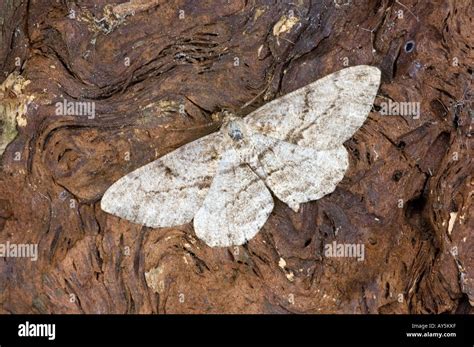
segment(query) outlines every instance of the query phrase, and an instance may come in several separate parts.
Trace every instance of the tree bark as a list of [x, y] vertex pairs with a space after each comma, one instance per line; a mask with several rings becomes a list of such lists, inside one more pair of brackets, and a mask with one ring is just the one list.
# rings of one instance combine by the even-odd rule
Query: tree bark
[[[0, 5], [0, 104], [3, 108], [2, 137], [6, 147], [1, 157], [0, 186], [0, 244], [38, 244], [38, 259], [0, 257], [0, 313], [444, 313], [474, 312], [474, 263], [473, 252], [471, 131], [473, 45], [469, 1], [339, 1], [166, 1], [160, 0], [52, 1], [5, 0]], [[361, 64], [380, 67], [383, 77], [373, 111], [362, 128], [345, 145], [350, 154], [350, 168], [335, 192], [317, 201], [305, 204], [297, 214], [279, 201], [266, 224], [254, 239], [239, 248], [210, 248], [196, 238], [191, 224], [169, 229], [148, 229], [102, 212], [99, 201], [105, 190], [120, 177], [184, 144], [216, 130], [211, 114], [226, 108], [244, 115], [269, 101], [345, 67]], [[333, 242], [365, 245], [365, 260], [325, 257], [324, 246]], [[56, 104], [65, 101], [93, 103], [95, 116], [58, 114]], [[420, 104], [420, 115], [382, 115], [388, 102]], [[7, 133], [5, 123], [16, 121], [16, 132]]]

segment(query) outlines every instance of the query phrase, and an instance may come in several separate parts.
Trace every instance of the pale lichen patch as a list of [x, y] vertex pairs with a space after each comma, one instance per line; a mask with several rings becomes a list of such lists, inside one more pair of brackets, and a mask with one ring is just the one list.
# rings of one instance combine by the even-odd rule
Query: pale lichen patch
[[265, 9], [263, 8], [257, 8], [254, 15], [254, 23], [265, 11]]
[[96, 33], [102, 32], [102, 33], [107, 35], [116, 29], [119, 25], [123, 23], [125, 17], [118, 16], [114, 13], [112, 5], [106, 5], [103, 10], [102, 18], [95, 17], [93, 13], [87, 9], [83, 9], [78, 17], [78, 20], [87, 24], [90, 31]]
[[292, 16], [288, 17], [284, 15], [280, 19], [274, 26], [273, 29], [273, 35], [277, 37], [285, 33], [290, 31], [299, 21], [299, 20], [296, 16]]
[[128, 16], [133, 16], [138, 13], [148, 10], [159, 5], [160, 0], [131, 0], [127, 2], [115, 5], [109, 4], [104, 7], [103, 11], [102, 18], [98, 19], [87, 9], [83, 9], [81, 14], [78, 19], [89, 24], [89, 29], [94, 32], [102, 32], [105, 34], [109, 34], [122, 24]]
[[458, 213], [456, 212], [451, 212], [448, 224], [448, 234], [451, 235], [451, 233], [454, 227], [454, 222], [455, 224], [456, 218]]
[[280, 258], [278, 265], [283, 269], [285, 269], [286, 265], [286, 261], [282, 258]]
[[0, 86], [0, 155], [2, 155], [9, 143], [18, 135], [17, 126], [24, 127], [27, 125], [27, 120], [26, 115], [28, 106], [35, 97], [24, 92], [30, 81], [15, 72], [10, 74]]
[[287, 271], [286, 266], [287, 264], [285, 260], [281, 256], [278, 263], [278, 264], [280, 268], [281, 268], [285, 271], [285, 275], [287, 279], [291, 282], [295, 281], [294, 280], [294, 275], [293, 271]]
[[165, 281], [164, 271], [162, 267], [158, 266], [159, 267], [153, 268], [147, 272], [145, 272], [145, 279], [147, 284], [154, 292], [159, 294], [163, 292], [165, 288], [165, 284], [164, 279]]

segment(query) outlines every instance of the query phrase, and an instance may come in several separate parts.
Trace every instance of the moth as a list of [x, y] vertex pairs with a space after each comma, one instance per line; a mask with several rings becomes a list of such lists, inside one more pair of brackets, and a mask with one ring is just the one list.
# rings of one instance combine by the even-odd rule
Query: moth
[[380, 83], [380, 70], [375, 67], [361, 65], [340, 70], [264, 105], [243, 118], [226, 111], [220, 112], [219, 117], [222, 124], [218, 131], [191, 142], [126, 175], [113, 184], [105, 193], [101, 201], [101, 208], [111, 214], [148, 227], [170, 227], [186, 224], [194, 220], [194, 229], [197, 236], [211, 247], [223, 247], [241, 245], [253, 238], [266, 222], [275, 206], [271, 192], [294, 211], [298, 211], [301, 204], [318, 199], [334, 191], [337, 185], [343, 178], [349, 164], [348, 155], [343, 143], [353, 135], [365, 121], [370, 111]]

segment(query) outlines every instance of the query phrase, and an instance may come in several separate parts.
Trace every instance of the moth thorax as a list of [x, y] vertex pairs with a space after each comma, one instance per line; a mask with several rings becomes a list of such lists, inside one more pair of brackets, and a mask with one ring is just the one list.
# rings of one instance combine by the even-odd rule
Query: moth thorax
[[238, 142], [245, 138], [246, 130], [245, 132], [246, 127], [241, 118], [238, 117], [233, 114], [229, 113], [225, 116], [223, 123], [223, 127], [222, 129], [225, 134], [230, 137], [231, 141]]
[[231, 138], [231, 139], [235, 141], [239, 141], [243, 139], [244, 135], [240, 125], [239, 122], [235, 121], [230, 121], [228, 125], [228, 134]]

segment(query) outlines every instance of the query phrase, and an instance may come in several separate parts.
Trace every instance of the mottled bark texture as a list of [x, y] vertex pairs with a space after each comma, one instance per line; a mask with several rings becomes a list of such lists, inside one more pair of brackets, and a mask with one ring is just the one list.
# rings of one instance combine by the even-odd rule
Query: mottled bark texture
[[[272, 313], [414, 313], [471, 312], [474, 301], [474, 269], [472, 229], [472, 163], [469, 158], [472, 111], [470, 104], [473, 60], [472, 9], [471, 1], [340, 1], [167, 1], [161, 0], [103, 1], [4, 0], [0, 4], [0, 89], [2, 140], [7, 146], [1, 158], [0, 185], [0, 244], [38, 244], [38, 260], [8, 257], [0, 259], [0, 313], [170, 313], [241, 312]], [[315, 202], [304, 204], [297, 214], [277, 200], [274, 211], [260, 233], [246, 245], [234, 248], [209, 248], [195, 237], [191, 224], [169, 229], [145, 228], [104, 213], [99, 206], [104, 191], [120, 177], [183, 144], [216, 130], [211, 115], [224, 108], [245, 115], [268, 101], [345, 67], [361, 64], [379, 66], [384, 77], [373, 110], [364, 126], [344, 145], [350, 152], [350, 168], [335, 192]], [[325, 257], [324, 246], [333, 242], [365, 245], [365, 260]], [[389, 101], [419, 103], [421, 114], [382, 114]], [[60, 114], [55, 103], [68, 102], [89, 102], [96, 114]]]

